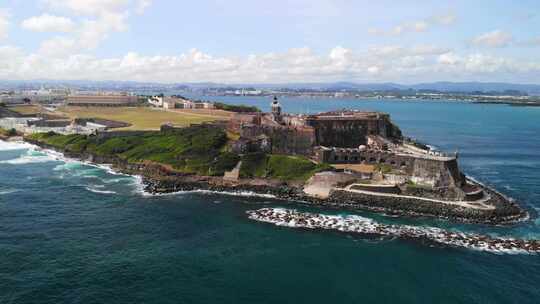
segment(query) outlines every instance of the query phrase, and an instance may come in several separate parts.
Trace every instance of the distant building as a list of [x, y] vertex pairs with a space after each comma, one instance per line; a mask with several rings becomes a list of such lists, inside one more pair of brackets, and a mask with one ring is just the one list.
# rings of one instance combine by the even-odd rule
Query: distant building
[[208, 102], [194, 101], [187, 99], [175, 97], [163, 97], [162, 107], [166, 109], [213, 109], [215, 104]]
[[67, 99], [66, 104], [70, 106], [84, 106], [105, 107], [109, 107], [132, 106], [138, 104], [138, 96], [120, 95], [70, 95]]

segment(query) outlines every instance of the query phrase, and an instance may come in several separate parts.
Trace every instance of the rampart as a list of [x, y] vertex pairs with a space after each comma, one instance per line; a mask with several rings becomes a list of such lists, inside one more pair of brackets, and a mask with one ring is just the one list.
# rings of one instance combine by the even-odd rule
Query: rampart
[[439, 157], [427, 155], [423, 157], [412, 154], [399, 154], [388, 151], [372, 150], [366, 150], [347, 148], [336, 148], [316, 147], [314, 151], [315, 158], [318, 162], [336, 164], [356, 164], [385, 165], [395, 170], [399, 170], [411, 177], [411, 181], [422, 184], [427, 184], [436, 188], [463, 185], [465, 179], [459, 171], [456, 157]]
[[389, 115], [375, 112], [338, 112], [340, 113], [329, 112], [306, 117], [306, 125], [313, 127], [315, 130], [315, 145], [334, 147], [352, 148], [367, 144], [367, 135], [379, 135], [383, 137], [391, 139], [393, 138], [397, 139], [401, 138], [401, 131], [394, 125], [390, 122]]

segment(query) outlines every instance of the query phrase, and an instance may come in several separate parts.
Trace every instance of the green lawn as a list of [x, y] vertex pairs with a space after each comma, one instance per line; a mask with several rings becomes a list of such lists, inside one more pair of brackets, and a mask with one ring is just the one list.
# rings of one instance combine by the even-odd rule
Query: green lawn
[[123, 129], [128, 130], [158, 130], [163, 123], [172, 123], [181, 126], [187, 126], [204, 122], [208, 122], [218, 120], [226, 120], [230, 117], [226, 115], [221, 111], [217, 111], [201, 110], [201, 114], [193, 111], [166, 111], [162, 109], [157, 109], [146, 107], [77, 107], [67, 106], [59, 109], [58, 111], [72, 118], [97, 118], [125, 122], [131, 124], [131, 126]]

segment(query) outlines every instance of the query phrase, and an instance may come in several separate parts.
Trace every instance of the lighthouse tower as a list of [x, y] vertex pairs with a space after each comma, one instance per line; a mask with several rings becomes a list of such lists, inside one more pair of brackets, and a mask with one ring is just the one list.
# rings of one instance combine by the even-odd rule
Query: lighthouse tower
[[273, 101], [271, 105], [272, 116], [274, 121], [280, 123], [282, 122], [282, 111], [281, 106], [276, 96], [274, 96]]

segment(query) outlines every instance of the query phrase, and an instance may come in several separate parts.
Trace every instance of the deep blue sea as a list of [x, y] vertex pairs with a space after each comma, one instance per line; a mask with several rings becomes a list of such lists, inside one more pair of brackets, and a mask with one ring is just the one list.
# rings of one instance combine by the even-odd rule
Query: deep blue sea
[[[265, 207], [280, 207], [327, 214], [358, 215], [386, 223], [441, 227], [458, 231], [483, 233], [496, 236], [540, 239], [540, 221], [535, 213], [540, 207], [540, 108], [513, 107], [504, 105], [483, 105], [454, 102], [285, 98], [281, 100], [285, 111], [299, 113], [348, 108], [388, 112], [407, 135], [447, 151], [459, 150], [462, 169], [469, 175], [516, 199], [533, 214], [532, 220], [510, 227], [493, 227], [459, 224], [427, 218], [394, 218], [372, 213], [318, 209], [265, 198], [198, 193], [189, 193], [152, 197], [141, 193], [139, 179], [114, 173], [109, 170], [84, 164], [24, 145], [0, 142], [0, 303], [347, 303], [540, 303], [540, 255], [499, 254], [462, 248], [441, 247], [408, 240], [368, 238], [357, 235], [279, 227], [246, 219], [245, 211]], [[267, 111], [270, 99], [255, 97], [205, 97], [214, 100], [257, 105]]]

